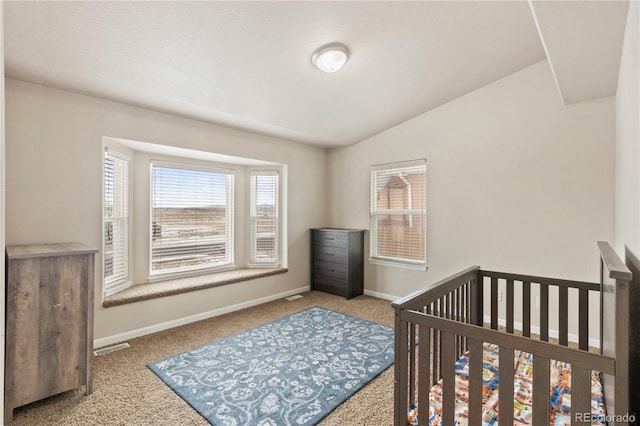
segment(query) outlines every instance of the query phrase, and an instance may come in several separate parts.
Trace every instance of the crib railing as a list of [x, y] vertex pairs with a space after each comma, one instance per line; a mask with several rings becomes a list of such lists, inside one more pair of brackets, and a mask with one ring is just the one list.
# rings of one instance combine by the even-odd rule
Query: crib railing
[[[430, 288], [412, 294], [394, 302], [396, 328], [395, 397], [395, 425], [406, 424], [408, 411], [417, 403], [423, 415], [418, 415], [420, 425], [428, 425], [429, 390], [437, 382], [442, 380], [443, 425], [453, 424], [455, 405], [455, 364], [464, 352], [469, 351], [469, 424], [481, 424], [483, 342], [499, 345], [500, 384], [499, 407], [512, 407], [512, 410], [501, 410], [500, 425], [513, 423], [513, 383], [514, 351], [525, 351], [533, 355], [533, 424], [549, 425], [550, 376], [549, 361], [554, 360], [572, 363], [572, 412], [577, 413], [590, 413], [591, 370], [615, 376], [616, 362], [614, 357], [589, 352], [589, 292], [599, 292], [600, 284], [481, 270], [477, 265], [437, 283]], [[578, 332], [578, 350], [567, 347], [570, 341], [569, 324], [569, 300], [577, 300]], [[557, 344], [550, 343], [550, 295], [557, 295]], [[521, 307], [521, 323], [516, 322], [516, 308]], [[501, 291], [506, 292], [506, 302], [501, 301]], [[579, 424], [577, 416], [573, 416], [572, 423]], [[590, 312], [600, 317], [601, 311]], [[532, 331], [535, 327], [538, 331], [534, 337]], [[505, 317], [500, 321], [499, 314]]]
[[[569, 295], [571, 299], [577, 301], [578, 309], [578, 347], [582, 350], [589, 350], [589, 296], [590, 292], [599, 297], [600, 284], [584, 282], [489, 271], [479, 270], [479, 281], [483, 287], [489, 287], [490, 320], [488, 321], [491, 329], [498, 330], [499, 320], [498, 311], [500, 304], [498, 296], [499, 292], [499, 282], [503, 282], [506, 289], [506, 300], [503, 304], [506, 308], [506, 315], [505, 332], [513, 334], [515, 330], [514, 310], [520, 303], [522, 315], [521, 331], [523, 336], [532, 337], [532, 304], [537, 308], [538, 324], [536, 337], [543, 341], [549, 341], [550, 319], [550, 290], [557, 289], [557, 293], [558, 343], [563, 346], [568, 346], [569, 340]], [[522, 295], [521, 300], [515, 300], [515, 288], [520, 288]], [[482, 312], [484, 303], [479, 303], [480, 317], [483, 317]], [[533, 291], [537, 286], [538, 292]], [[538, 297], [534, 304], [534, 297]]]

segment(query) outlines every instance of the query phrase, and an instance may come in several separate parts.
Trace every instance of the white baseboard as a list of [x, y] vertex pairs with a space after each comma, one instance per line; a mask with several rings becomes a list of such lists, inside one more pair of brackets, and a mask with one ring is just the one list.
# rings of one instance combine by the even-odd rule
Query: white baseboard
[[400, 298], [400, 296], [396, 296], [383, 293], [364, 289], [364, 294], [370, 296], [386, 300], [393, 301], [394, 301]]
[[311, 290], [309, 286], [305, 286], [292, 290], [253, 300], [201, 313], [138, 329], [94, 340], [94, 349], [118, 343], [134, 338], [161, 331], [198, 321], [251, 307]]
[[[600, 340], [595, 338], [589, 338], [589, 345], [593, 347], [600, 348]], [[571, 333], [569, 333], [567, 337], [570, 342], [579, 342], [579, 336]], [[559, 338], [559, 334], [558, 330], [553, 329], [549, 329], [549, 337], [554, 338]], [[534, 334], [540, 335], [540, 327], [531, 325], [531, 333]], [[514, 322], [514, 329], [523, 330], [523, 324], [519, 322]], [[506, 327], [506, 319], [498, 319], [498, 325], [501, 326]], [[488, 316], [484, 316], [483, 319], [485, 323], [490, 323], [492, 317]]]

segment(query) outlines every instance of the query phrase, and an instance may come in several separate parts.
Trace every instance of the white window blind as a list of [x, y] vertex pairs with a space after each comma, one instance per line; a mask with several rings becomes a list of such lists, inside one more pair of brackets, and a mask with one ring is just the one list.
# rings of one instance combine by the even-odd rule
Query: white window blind
[[201, 168], [196, 166], [178, 165], [152, 162], [151, 171], [152, 192], [151, 197], [151, 275], [183, 274], [194, 270], [227, 268], [233, 266], [234, 259], [233, 248], [233, 172], [229, 170]]
[[104, 218], [103, 222], [104, 232], [104, 291], [107, 296], [125, 288], [130, 285], [128, 260], [129, 256], [129, 175], [129, 162], [126, 157], [112, 152], [106, 151], [104, 159]]
[[370, 234], [370, 260], [375, 263], [387, 263], [419, 267], [426, 267], [425, 243], [426, 239], [426, 162], [422, 160], [377, 166], [371, 169]]
[[250, 208], [251, 232], [251, 252], [250, 263], [256, 265], [275, 265], [279, 263], [278, 252], [278, 195], [279, 175], [277, 171], [251, 171], [251, 204]]

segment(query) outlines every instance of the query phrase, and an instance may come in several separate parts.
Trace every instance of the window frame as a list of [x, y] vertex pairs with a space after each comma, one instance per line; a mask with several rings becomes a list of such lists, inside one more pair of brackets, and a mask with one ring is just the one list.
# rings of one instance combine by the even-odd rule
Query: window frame
[[[248, 216], [249, 234], [249, 245], [248, 268], [280, 267], [281, 263], [282, 255], [281, 249], [282, 227], [282, 213], [282, 198], [281, 196], [282, 174], [279, 168], [269, 167], [271, 168], [249, 168], [247, 172], [249, 191], [249, 212]], [[255, 223], [259, 217], [254, 215], [256, 195], [255, 197], [254, 176], [275, 176], [277, 177], [275, 192], [275, 197], [276, 213], [273, 217], [276, 223], [275, 238], [275, 251], [276, 255], [275, 259], [269, 260], [260, 260], [256, 259], [256, 227]]]
[[[236, 196], [235, 191], [235, 169], [212, 166], [206, 166], [194, 163], [186, 163], [174, 161], [159, 160], [151, 158], [149, 165], [149, 187], [148, 194], [149, 198], [148, 257], [148, 282], [152, 283], [174, 279], [222, 272], [236, 269], [235, 258], [235, 254], [236, 247], [235, 240], [236, 236], [235, 219], [235, 200]], [[228, 262], [215, 266], [208, 266], [178, 269], [169, 270], [165, 272], [153, 271], [153, 208], [154, 188], [153, 170], [154, 166], [165, 168], [180, 169], [191, 171], [199, 171], [212, 173], [225, 174], [232, 178], [227, 181], [226, 196], [227, 208], [231, 211], [227, 212], [226, 227], [231, 230], [231, 235], [225, 238], [230, 245]]]
[[[104, 151], [102, 165], [102, 263], [103, 297], [107, 297], [132, 286], [131, 273], [131, 238], [132, 228], [131, 223], [132, 219], [131, 212], [131, 157], [125, 153], [112, 149], [108, 147], [104, 147]], [[121, 198], [126, 200], [126, 215], [125, 219], [126, 227], [126, 234], [124, 237], [124, 244], [125, 252], [122, 258], [124, 265], [124, 273], [116, 279], [112, 280], [108, 280], [106, 276], [106, 266], [107, 262], [106, 255], [106, 230], [107, 226], [106, 209], [106, 160], [110, 157], [117, 161], [121, 161], [125, 162], [126, 180], [126, 194]]]
[[[427, 194], [426, 176], [427, 170], [427, 164], [426, 159], [419, 159], [408, 161], [382, 164], [371, 166], [370, 171], [370, 206], [369, 210], [370, 214], [370, 240], [369, 263], [373, 264], [425, 271], [428, 269], [426, 260], [427, 256], [427, 210], [426, 206]], [[418, 260], [412, 258], [388, 256], [380, 256], [377, 251], [378, 247], [378, 237], [377, 216], [388, 215], [392, 214], [417, 215], [424, 216], [423, 253], [424, 255], [422, 259]], [[377, 208], [376, 174], [381, 171], [416, 168], [417, 167], [424, 167], [424, 195], [425, 205], [424, 209], [388, 209], [382, 210]]]

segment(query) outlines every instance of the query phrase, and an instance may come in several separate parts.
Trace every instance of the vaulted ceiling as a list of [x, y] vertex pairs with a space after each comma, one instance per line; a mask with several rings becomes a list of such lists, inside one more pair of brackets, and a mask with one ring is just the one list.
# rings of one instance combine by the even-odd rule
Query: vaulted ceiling
[[[327, 147], [353, 144], [548, 57], [565, 104], [614, 95], [628, 1], [577, 2], [528, 1], [311, 2], [4, 2], [5, 76], [273, 136]], [[324, 74], [311, 65], [311, 54], [318, 46], [337, 41], [347, 44], [352, 54], [344, 69], [332, 74]]]

